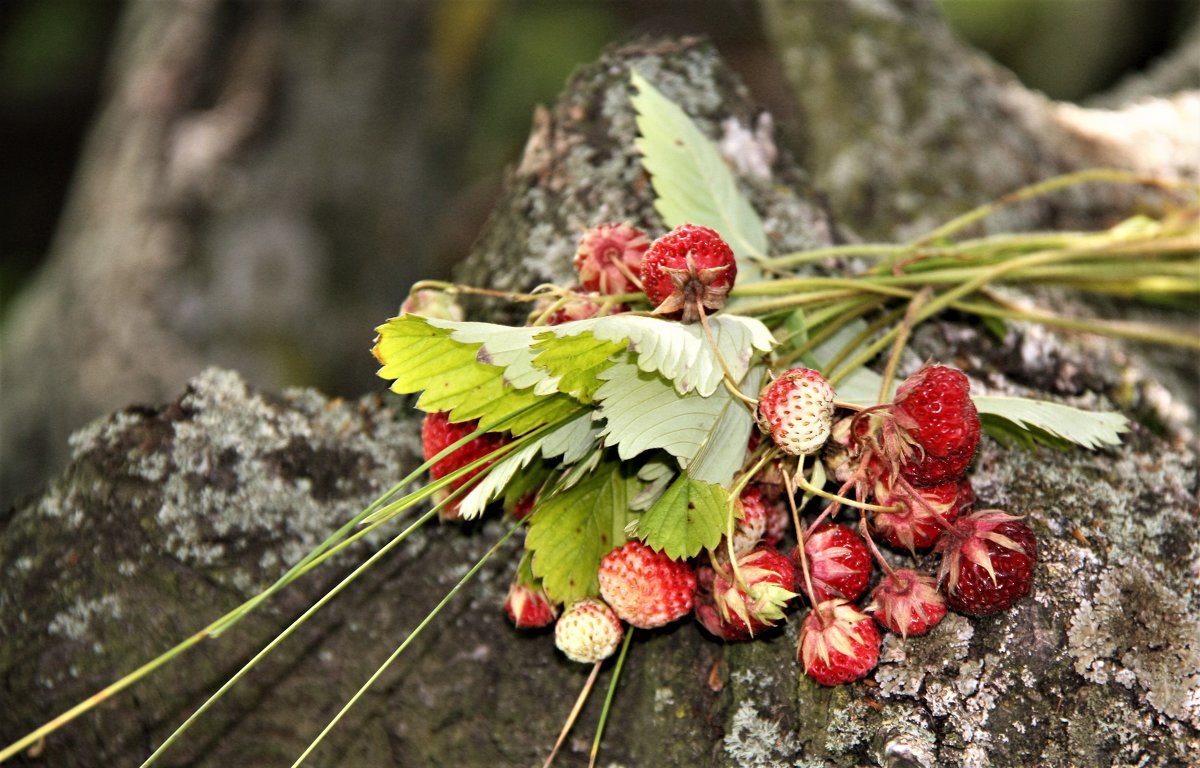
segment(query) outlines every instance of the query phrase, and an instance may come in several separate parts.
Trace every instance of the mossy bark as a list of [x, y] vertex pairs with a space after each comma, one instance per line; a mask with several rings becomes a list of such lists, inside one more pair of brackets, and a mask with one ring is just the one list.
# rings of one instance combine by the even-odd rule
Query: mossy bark
[[[796, 623], [754, 643], [724, 646], [688, 622], [635, 637], [602, 745], [600, 765], [655, 766], [1182, 766], [1200, 750], [1200, 600], [1196, 462], [1186, 443], [1136, 425], [1123, 446], [1106, 451], [1032, 454], [985, 443], [973, 475], [980, 504], [1026, 515], [1043, 545], [1033, 594], [1007, 613], [981, 620], [951, 615], [927, 637], [886, 640], [882, 662], [868, 682], [829, 689], [805, 679], [794, 659]], [[193, 379], [184, 393], [168, 406], [122, 410], [75, 435], [71, 465], [39, 497], [8, 514], [0, 535], [0, 741], [10, 741], [190, 634], [249, 596], [418, 463], [417, 421], [377, 396], [350, 403], [309, 392], [257, 393], [235, 374], [214, 370]], [[588, 672], [555, 652], [550, 636], [512, 631], [499, 609], [520, 545], [509, 543], [411, 645], [313, 755], [312, 765], [399, 766], [527, 766], [541, 763]], [[635, 66], [717, 138], [726, 116], [751, 126], [757, 117], [752, 101], [709, 46], [691, 39], [627, 44], [576, 74], [557, 104], [537, 118], [531, 142], [462, 278], [515, 288], [566, 276], [578, 228], [621, 217], [660, 229], [634, 147], [628, 70]], [[390, 552], [271, 655], [167, 753], [162, 765], [286, 766], [505, 529], [496, 522], [428, 526]], [[134, 765], [256, 651], [386, 540], [377, 537], [285, 591], [250, 617], [54, 735], [14, 765]], [[1015, 328], [1003, 342], [968, 325], [937, 324], [915, 334], [916, 355], [958, 364], [990, 388], [1147, 412], [1163, 397], [1128, 349], [1062, 342], [1033, 328]], [[783, 151], [768, 178], [741, 177], [780, 251], [831, 241], [829, 216], [802, 182], [806, 173]], [[611, 666], [603, 672], [557, 764], [585, 765]]]

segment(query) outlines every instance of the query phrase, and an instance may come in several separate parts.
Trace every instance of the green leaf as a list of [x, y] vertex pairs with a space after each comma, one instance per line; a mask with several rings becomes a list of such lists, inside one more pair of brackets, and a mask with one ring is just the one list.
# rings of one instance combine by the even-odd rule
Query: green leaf
[[[454, 341], [475, 346], [481, 360], [503, 367], [508, 381], [515, 386], [530, 386], [540, 395], [574, 387], [563, 387], [561, 379], [576, 369], [570, 363], [570, 352], [586, 352], [596, 340], [631, 348], [641, 369], [658, 373], [673, 381], [681, 394], [697, 388], [702, 395], [710, 394], [721, 385], [722, 372], [702, 328], [696, 324], [687, 325], [654, 317], [622, 314], [570, 322], [550, 327], [513, 327], [483, 323], [466, 323], [436, 319], [425, 321], [434, 327], [447, 330]], [[740, 380], [760, 353], [771, 349], [775, 341], [769, 330], [758, 319], [734, 315], [718, 315], [709, 321], [719, 349], [736, 380]], [[586, 361], [590, 375], [597, 375], [602, 366], [590, 352]], [[576, 339], [580, 334], [589, 334], [588, 339]]]
[[736, 178], [714, 145], [683, 110], [666, 98], [637, 72], [633, 71], [630, 76], [639, 93], [631, 98], [636, 111], [640, 138], [634, 142], [643, 156], [643, 166], [651, 176], [656, 196], [656, 209], [669, 227], [689, 223], [707, 226], [717, 231], [729, 244], [738, 258], [739, 281], [745, 282], [761, 279], [761, 271], [752, 263], [767, 256], [768, 241], [760, 218], [738, 188]]
[[637, 478], [626, 474], [620, 461], [605, 461], [575, 485], [542, 501], [530, 519], [525, 548], [533, 552], [533, 573], [540, 578], [550, 599], [567, 604], [581, 598], [598, 595], [597, 569], [602, 556], [626, 541], [625, 528], [628, 522], [629, 499], [637, 492]]
[[726, 492], [721, 486], [703, 482], [681, 475], [656, 502], [630, 526], [630, 532], [654, 549], [663, 551], [672, 559], [683, 559], [696, 556], [702, 549], [715, 549], [719, 543], [725, 528], [728, 500]]
[[[640, 370], [631, 362], [613, 365], [600, 376], [606, 383], [596, 392], [600, 417], [606, 421], [601, 435], [607, 446], [615, 446], [622, 460], [630, 460], [644, 452], [662, 449], [678, 459], [681, 467], [688, 467], [697, 459], [693, 472], [696, 479], [719, 484], [727, 484], [742, 464], [753, 420], [748, 408], [723, 386], [705, 398], [696, 391], [680, 394], [670, 381], [656, 374]], [[747, 383], [754, 384], [761, 380], [761, 367], [755, 375], [746, 377]]]
[[627, 341], [611, 341], [597, 338], [591, 332], [582, 332], [577, 335], [565, 337], [553, 336], [539, 339], [534, 345], [538, 352], [533, 362], [535, 366], [548, 371], [558, 377], [557, 386], [558, 390], [588, 404], [594, 401], [595, 392], [603, 382], [597, 375], [611, 365], [611, 358], [626, 347]]
[[479, 361], [481, 345], [454, 340], [450, 330], [434, 325], [427, 319], [413, 314], [391, 319], [377, 329], [378, 337], [373, 351], [382, 364], [378, 376], [392, 380], [391, 389], [400, 394], [423, 392], [417, 402], [417, 407], [427, 412], [449, 411], [454, 422], [476, 419], [486, 423], [496, 423], [507, 419], [500, 428], [519, 435], [544, 424], [553, 423], [573, 413], [579, 406], [574, 400], [550, 388], [551, 396], [543, 396], [528, 388], [514, 388], [506, 378], [506, 368]]
[[1019, 440], [1027, 444], [1029, 440], [1054, 445], [1059, 441], [1094, 449], [1107, 445], [1118, 445], [1121, 441], [1120, 435], [1129, 429], [1128, 419], [1120, 413], [1108, 411], [1088, 411], [1053, 402], [1014, 397], [986, 396], [973, 396], [972, 399], [988, 432], [1002, 441], [1012, 440], [1021, 432], [1028, 434], [1028, 440]]

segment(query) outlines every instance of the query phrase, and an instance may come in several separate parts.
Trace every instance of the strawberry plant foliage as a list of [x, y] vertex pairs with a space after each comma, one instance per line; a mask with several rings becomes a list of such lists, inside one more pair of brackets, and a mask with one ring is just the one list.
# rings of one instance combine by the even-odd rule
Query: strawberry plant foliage
[[630, 519], [629, 502], [641, 484], [620, 462], [606, 461], [570, 489], [552, 495], [533, 512], [525, 545], [533, 553], [532, 568], [535, 575], [542, 579], [547, 594], [557, 602], [568, 604], [580, 599], [598, 595], [597, 569], [601, 558], [612, 549], [626, 542], [625, 529]]
[[[875, 666], [880, 642], [876, 623], [847, 598], [816, 592], [826, 571], [805, 572], [808, 563], [827, 564], [839, 550], [869, 551], [887, 575], [893, 573], [869, 533], [926, 519], [934, 532], [919, 541], [959, 562], [948, 576], [952, 609], [980, 614], [1019, 599], [1029, 591], [1038, 549], [1030, 527], [997, 510], [969, 513], [975, 495], [966, 476], [980, 428], [1003, 442], [1096, 448], [1116, 444], [1129, 425], [1123, 416], [1031, 400], [969, 393], [968, 377], [957, 373], [959, 406], [949, 425], [936, 392], [915, 409], [904, 404], [931, 365], [895, 385], [912, 328], [948, 309], [998, 328], [1014, 320], [1200, 348], [1194, 334], [1128, 323], [1084, 321], [1000, 304], [987, 289], [991, 284], [1031, 282], [1097, 290], [1112, 289], [1098, 274], [1128, 274], [1125, 294], [1148, 285], [1158, 297], [1193, 299], [1200, 294], [1200, 238], [1186, 216], [1098, 233], [1051, 233], [956, 241], [961, 230], [1007, 202], [1001, 201], [965, 214], [912, 243], [835, 246], [796, 254], [769, 255], [766, 230], [717, 148], [680, 108], [635, 71], [631, 76], [641, 152], [663, 222], [674, 230], [654, 242], [690, 233], [721, 244], [722, 264], [698, 264], [691, 246], [660, 268], [657, 305], [646, 296], [614, 291], [647, 288], [636, 263], [639, 253], [657, 250], [632, 222], [598, 223], [581, 239], [578, 288], [508, 298], [539, 303], [536, 325], [517, 327], [406, 314], [380, 325], [373, 352], [393, 392], [418, 395], [416, 407], [457, 428], [458, 444], [427, 452], [422, 472], [471, 446], [501, 446], [416, 491], [405, 492], [409, 476], [314, 551], [273, 586], [212, 626], [227, 629], [277, 590], [324, 560], [360, 524], [364, 534], [432, 496], [440, 502], [350, 575], [343, 585], [440, 510], [475, 518], [497, 499], [522, 522], [504, 538], [527, 526], [521, 577], [576, 621], [567, 637], [573, 658], [597, 663], [615, 651], [622, 625], [601, 601], [597, 574], [603, 557], [632, 537], [697, 574], [696, 615], [706, 630], [727, 641], [747, 641], [753, 633], [730, 626], [714, 583], [743, 587], [763, 582], [746, 550], [735, 551], [749, 498], [758, 500], [760, 547], [777, 548], [790, 535], [798, 553], [796, 584], [812, 607], [801, 628], [797, 657], [812, 678], [826, 685], [858, 680]], [[886, 626], [911, 635], [929, 629], [945, 612], [932, 576], [899, 569], [923, 589], [916, 595], [901, 578], [864, 610], [878, 612]], [[815, 533], [821, 521], [853, 507], [862, 535], [841, 524], [853, 545], [808, 552], [801, 517]], [[1083, 181], [1137, 181], [1097, 171], [1043, 182], [1004, 198], [1026, 199]], [[833, 388], [833, 397], [768, 397], [775, 378], [796, 385], [821, 381]], [[796, 596], [786, 583], [770, 602], [752, 589], [741, 599], [775, 621]], [[964, 454], [937, 475], [911, 469], [951, 444]], [[856, 274], [814, 275], [808, 266], [853, 256]], [[771, 421], [786, 435], [811, 437], [811, 443], [784, 460]], [[2, 761], [54, 730], [53, 723], [0, 752]], [[442, 284], [438, 300], [410, 306], [443, 307], [457, 291], [485, 290]], [[435, 612], [501, 547], [502, 539], [442, 601]], [[799, 509], [764, 501], [768, 485], [775, 497], [791, 495]], [[1003, 595], [983, 601], [976, 594], [1006, 579]], [[762, 424], [754, 416], [763, 399], [776, 401]], [[852, 592], [863, 590], [874, 564], [863, 555], [865, 574]], [[905, 514], [891, 499], [925, 509], [924, 515]], [[155, 662], [118, 682], [123, 687], [155, 667]], [[193, 638], [155, 661], [167, 660], [198, 641]], [[452, 481], [478, 469], [480, 474], [452, 490]], [[150, 763], [196, 716], [192, 716], [151, 758]], [[610, 630], [597, 645], [592, 629]]]
[[660, 550], [676, 560], [694, 557], [704, 549], [716, 549], [725, 528], [728, 506], [728, 495], [720, 485], [695, 480], [685, 475], [680, 476], [651, 507], [631, 524], [630, 531], [653, 549]]

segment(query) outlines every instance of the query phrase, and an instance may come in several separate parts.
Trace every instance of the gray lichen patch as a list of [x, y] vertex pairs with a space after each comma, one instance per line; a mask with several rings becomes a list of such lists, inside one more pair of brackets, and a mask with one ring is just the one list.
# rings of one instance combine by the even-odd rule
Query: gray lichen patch
[[1069, 650], [1077, 673], [1097, 684], [1117, 683], [1132, 690], [1154, 710], [1200, 729], [1200, 628], [1192, 621], [1179, 597], [1163, 587], [1156, 575], [1137, 559], [1125, 558], [1115, 567], [1104, 572], [1098, 580], [1090, 600], [1082, 602], [1071, 618], [1068, 631]]

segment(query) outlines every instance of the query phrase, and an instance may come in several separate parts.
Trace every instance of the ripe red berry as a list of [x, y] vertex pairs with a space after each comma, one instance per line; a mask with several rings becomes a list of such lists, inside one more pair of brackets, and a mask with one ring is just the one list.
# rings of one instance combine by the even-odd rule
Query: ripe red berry
[[716, 311], [722, 308], [736, 278], [737, 266], [733, 252], [716, 231], [703, 226], [683, 224], [653, 242], [643, 258], [640, 277], [644, 291], [656, 314], [679, 318], [687, 324], [699, 320], [698, 302], [705, 310]]
[[789, 601], [797, 595], [792, 591], [795, 581], [795, 569], [789, 558], [769, 547], [758, 547], [737, 557], [738, 572], [745, 583], [746, 590], [734, 582], [732, 568], [716, 573], [712, 585], [712, 599], [722, 630], [714, 633], [727, 639], [750, 637], [772, 627], [784, 619], [784, 611]]
[[505, 599], [504, 608], [511, 622], [518, 628], [539, 628], [547, 626], [553, 622], [558, 613], [556, 606], [551, 602], [542, 588], [522, 583], [518, 577], [512, 583]]
[[594, 663], [610, 657], [619, 645], [624, 633], [622, 624], [611, 608], [600, 600], [586, 598], [573, 603], [559, 618], [555, 625], [555, 646], [572, 660], [582, 663]]
[[582, 235], [574, 259], [574, 264], [584, 290], [609, 295], [628, 293], [639, 290], [638, 277], [646, 250], [650, 247], [650, 238], [639, 229], [627, 223], [606, 223], [588, 229]]
[[740, 494], [738, 504], [741, 514], [735, 522], [733, 545], [735, 553], [749, 552], [762, 542], [767, 532], [769, 519], [773, 513], [760, 488], [754, 485], [748, 485]]
[[899, 507], [897, 511], [871, 513], [872, 528], [883, 540], [893, 547], [906, 549], [911, 552], [933, 546], [944, 529], [937, 517], [948, 523], [954, 520], [959, 514], [958, 502], [960, 482], [954, 481], [931, 487], [916, 487], [886, 476], [876, 482], [874, 494], [875, 503], [888, 507]]
[[760, 392], [757, 409], [757, 419], [761, 427], [770, 433], [775, 443], [788, 454], [798, 456], [809, 455], [819, 450], [830, 436], [834, 404], [834, 390], [821, 374], [808, 368], [798, 367], [789, 370], [765, 386]]
[[[871, 555], [863, 539], [852, 528], [840, 523], [822, 523], [805, 537], [805, 551], [812, 583], [813, 594], [812, 599], [819, 603], [838, 597], [853, 601], [864, 593], [869, 583], [872, 566]], [[805, 585], [803, 574], [797, 569], [797, 591], [805, 592]], [[799, 552], [794, 549], [792, 558], [794, 563], [799, 563]]]
[[915, 486], [933, 486], [956, 480], [963, 475], [976, 451], [980, 436], [980, 423], [976, 408], [969, 395], [969, 379], [960, 371], [950, 367], [934, 365], [924, 367], [901, 383], [897, 389], [892, 409], [898, 424], [915, 444], [916, 449], [906, 459], [900, 471]]
[[909, 569], [897, 569], [883, 577], [871, 595], [871, 599], [865, 610], [872, 613], [878, 622], [891, 631], [903, 636], [923, 634], [941, 621], [947, 611], [945, 599], [937, 587], [937, 582], [932, 576]]
[[859, 611], [847, 600], [831, 600], [818, 603], [807, 615], [801, 626], [797, 654], [807, 674], [822, 685], [831, 686], [862, 679], [877, 664], [881, 645], [881, 637], [873, 619]]
[[944, 587], [949, 605], [957, 611], [971, 616], [984, 616], [1004, 610], [1030, 591], [1037, 554], [1035, 534], [1023, 520], [996, 510], [985, 510], [961, 518], [954, 523], [954, 531], [945, 532], [935, 548], [943, 557], [938, 580]]
[[[423, 458], [427, 461], [454, 443], [475, 431], [479, 427], [476, 420], [453, 423], [449, 422], [449, 412], [435, 412], [426, 415], [422, 425]], [[429, 470], [433, 479], [440, 479], [482, 458], [503, 445], [507, 441], [503, 435], [496, 433], [486, 433], [473, 439], [434, 463]], [[443, 499], [451, 492], [470, 484], [491, 462], [487, 462], [454, 480], [438, 496]], [[445, 508], [441, 515], [450, 518], [457, 517], [457, 500]]]
[[607, 304], [594, 301], [586, 296], [578, 295], [571, 295], [561, 302], [549, 302], [541, 303], [530, 318], [539, 317], [557, 303], [545, 318], [544, 325], [553, 326], [560, 325], [569, 322], [620, 313], [628, 310], [624, 304]]
[[689, 563], [673, 560], [664, 553], [653, 549], [638, 540], [631, 540], [621, 547], [611, 551], [601, 560], [598, 575], [600, 594], [621, 619], [635, 627], [646, 629], [662, 626], [682, 617], [692, 610], [697, 584], [696, 575]]

